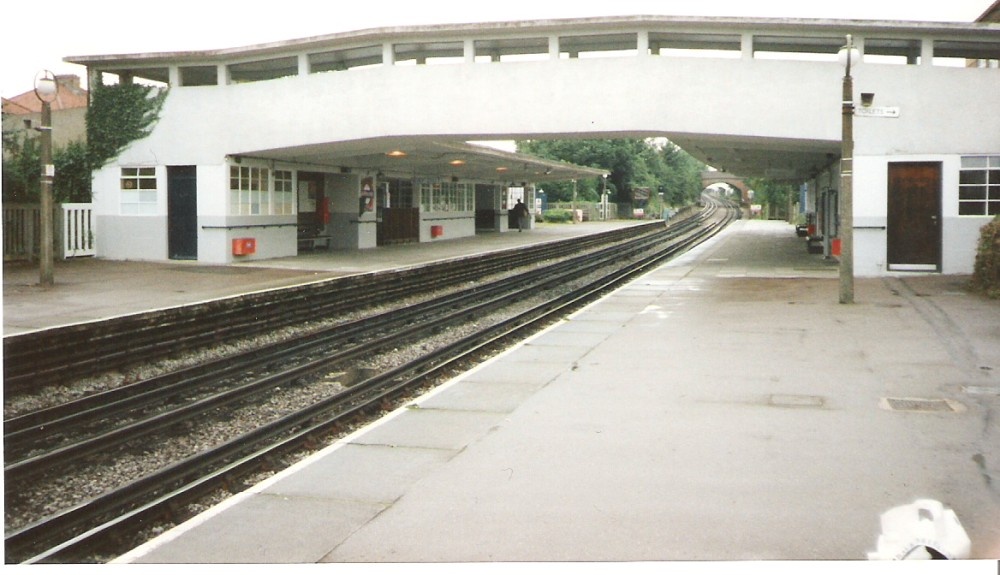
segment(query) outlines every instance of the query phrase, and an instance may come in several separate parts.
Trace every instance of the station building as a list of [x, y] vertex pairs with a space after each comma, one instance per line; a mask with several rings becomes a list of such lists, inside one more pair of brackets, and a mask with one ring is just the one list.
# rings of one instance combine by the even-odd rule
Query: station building
[[214, 51], [71, 57], [66, 60], [88, 67], [92, 86], [112, 74], [125, 83], [143, 78], [170, 87], [160, 118], [149, 137], [131, 144], [114, 162], [93, 172], [98, 256], [115, 259], [188, 259], [216, 263], [287, 256], [320, 246], [360, 249], [401, 241], [433, 241], [506, 228], [512, 190], [530, 197], [533, 186], [545, 181], [601, 177], [605, 170], [562, 164], [474, 145], [474, 141], [574, 137], [665, 137], [709, 165], [744, 178], [760, 177], [802, 186], [802, 206], [816, 221], [830, 256], [839, 233], [842, 79], [837, 53], [850, 34], [863, 62], [854, 69], [853, 225], [855, 274], [872, 277], [898, 271], [971, 273], [979, 229], [1000, 211], [1000, 24], [628, 16], [624, 17], [383, 28]]

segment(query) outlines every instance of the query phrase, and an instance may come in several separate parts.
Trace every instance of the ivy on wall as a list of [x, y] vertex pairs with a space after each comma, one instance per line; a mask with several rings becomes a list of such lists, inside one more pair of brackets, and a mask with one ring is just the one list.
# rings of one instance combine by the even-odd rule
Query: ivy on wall
[[133, 83], [120, 83], [113, 85], [96, 85], [91, 87], [91, 102], [87, 115], [88, 157], [90, 169], [99, 169], [115, 158], [132, 142], [148, 136], [159, 117], [167, 93], [165, 89]]

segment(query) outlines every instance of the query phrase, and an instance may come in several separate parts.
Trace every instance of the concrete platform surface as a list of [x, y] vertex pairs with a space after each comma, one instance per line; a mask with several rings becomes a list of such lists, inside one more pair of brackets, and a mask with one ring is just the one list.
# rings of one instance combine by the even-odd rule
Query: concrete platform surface
[[697, 250], [647, 274], [551, 328], [283, 472], [119, 558], [118, 563], [336, 563], [346, 566], [380, 563], [628, 562], [862, 560], [875, 548], [882, 512], [921, 498], [936, 499], [955, 511], [972, 542], [973, 558], [1000, 559], [1000, 303], [964, 292], [965, 278], [919, 274], [856, 281], [856, 304], [839, 305], [836, 265], [807, 254], [790, 226], [778, 222], [740, 221]]

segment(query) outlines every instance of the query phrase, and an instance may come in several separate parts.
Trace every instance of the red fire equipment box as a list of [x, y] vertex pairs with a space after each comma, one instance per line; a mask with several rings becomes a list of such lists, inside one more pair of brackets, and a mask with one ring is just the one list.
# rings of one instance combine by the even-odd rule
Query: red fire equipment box
[[256, 249], [256, 242], [255, 238], [236, 238], [232, 240], [232, 249], [233, 255], [242, 256], [254, 254]]
[[435, 238], [439, 237], [443, 235], [443, 226], [439, 225], [431, 225], [431, 238]]

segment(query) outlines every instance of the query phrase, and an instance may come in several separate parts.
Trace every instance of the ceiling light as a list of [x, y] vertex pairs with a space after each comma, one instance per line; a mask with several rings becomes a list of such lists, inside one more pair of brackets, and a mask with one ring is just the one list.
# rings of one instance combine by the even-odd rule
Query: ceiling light
[[507, 167], [501, 166], [499, 167], [497, 167], [496, 170], [498, 172], [505, 172], [509, 169]]
[[399, 150], [394, 150], [387, 153], [386, 154], [387, 156], [395, 158], [405, 157], [407, 155], [405, 151]]
[[448, 162], [453, 166], [461, 166], [465, 165], [465, 161], [461, 159], [455, 159]]

